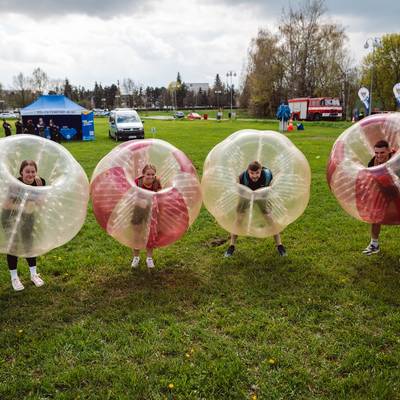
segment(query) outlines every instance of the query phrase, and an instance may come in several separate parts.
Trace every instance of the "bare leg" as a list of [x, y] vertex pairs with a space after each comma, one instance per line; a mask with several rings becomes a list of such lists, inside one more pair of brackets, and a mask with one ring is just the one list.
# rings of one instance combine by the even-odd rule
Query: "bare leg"
[[152, 258], [153, 256], [153, 248], [148, 248], [146, 249], [147, 253], [147, 257]]
[[[224, 254], [225, 257], [231, 257], [233, 254], [235, 250], [235, 246], [237, 241], [238, 235], [231, 233], [230, 238], [230, 245], [229, 247]], [[243, 213], [237, 213], [236, 218], [236, 222], [234, 223], [238, 226], [240, 226], [242, 224], [243, 220]]]
[[381, 225], [379, 224], [372, 224], [371, 227], [371, 238], [378, 241], [380, 233], [381, 229]]
[[[236, 220], [235, 224], [239, 227], [242, 225], [244, 216], [244, 213], [242, 213], [238, 212], [236, 216]], [[237, 241], [238, 235], [231, 233], [230, 244], [230, 245], [235, 246]]]
[[[275, 223], [272, 218], [271, 213], [265, 213], [264, 215], [266, 220], [271, 226], [275, 226]], [[273, 235], [275, 242], [276, 246], [278, 246], [282, 244], [281, 237], [280, 238], [280, 233]]]
[[278, 246], [282, 244], [281, 238], [279, 233], [273, 236], [275, 241], [276, 246]]
[[[273, 235], [275, 243], [277, 250], [280, 256], [285, 256], [287, 255], [286, 250], [282, 244], [280, 233]], [[275, 223], [272, 218], [271, 213], [265, 213], [264, 215], [266, 220], [271, 226], [275, 226]]]
[[135, 257], [139, 257], [140, 251], [139, 249], [133, 249], [133, 256]]
[[235, 246], [237, 241], [238, 235], [232, 234], [231, 233], [230, 244], [231, 245]]

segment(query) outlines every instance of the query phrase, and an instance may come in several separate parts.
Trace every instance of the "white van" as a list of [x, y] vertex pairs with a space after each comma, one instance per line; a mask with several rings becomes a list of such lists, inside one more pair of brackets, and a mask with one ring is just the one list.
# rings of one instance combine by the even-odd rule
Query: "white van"
[[144, 130], [143, 123], [140, 118], [138, 114], [134, 109], [128, 108], [116, 108], [110, 112], [109, 119], [109, 137], [115, 139], [116, 141], [121, 140], [140, 139], [144, 139]]

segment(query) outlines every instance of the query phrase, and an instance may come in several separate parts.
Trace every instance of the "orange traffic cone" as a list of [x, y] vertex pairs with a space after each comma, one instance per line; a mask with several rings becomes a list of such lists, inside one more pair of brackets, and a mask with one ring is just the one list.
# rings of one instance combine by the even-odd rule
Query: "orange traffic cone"
[[294, 129], [293, 125], [293, 121], [292, 118], [290, 118], [288, 126], [287, 131], [293, 131]]

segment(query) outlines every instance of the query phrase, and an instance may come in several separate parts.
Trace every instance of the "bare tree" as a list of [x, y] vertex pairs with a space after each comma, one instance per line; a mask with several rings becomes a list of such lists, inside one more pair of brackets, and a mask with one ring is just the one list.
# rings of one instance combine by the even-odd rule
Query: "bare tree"
[[135, 99], [136, 98], [138, 93], [141, 86], [132, 79], [130, 78], [124, 78], [122, 82], [121, 95], [122, 96], [124, 97], [125, 101], [129, 107], [134, 107]]
[[280, 101], [290, 97], [300, 97], [331, 96], [340, 97], [344, 100], [348, 100], [350, 62], [345, 45], [347, 38], [343, 28], [335, 24], [330, 23], [323, 19], [325, 8], [324, 0], [307, 0], [297, 8], [290, 6], [287, 11], [283, 10], [281, 23], [279, 29], [279, 34], [275, 35], [266, 30], [260, 30], [257, 37], [251, 41], [249, 50], [247, 70], [242, 79], [242, 89], [241, 104], [247, 104], [253, 114], [264, 115], [274, 115]]
[[291, 96], [309, 96], [324, 95], [339, 96], [342, 84], [341, 80], [342, 72], [345, 68], [347, 53], [344, 46], [347, 39], [343, 28], [335, 24], [323, 22], [322, 18], [325, 12], [325, 0], [307, 0], [299, 8], [295, 9], [290, 6], [288, 10], [283, 12], [280, 28], [282, 48], [282, 61], [285, 71], [285, 83]]
[[41, 94], [47, 89], [49, 82], [49, 78], [47, 74], [39, 67], [38, 67], [33, 70], [31, 81], [33, 90]]
[[15, 91], [16, 89], [16, 103], [18, 107], [23, 107], [27, 105], [30, 101], [32, 99], [31, 88], [31, 82], [30, 78], [24, 76], [22, 72], [19, 73], [19, 74], [13, 77], [13, 87]]

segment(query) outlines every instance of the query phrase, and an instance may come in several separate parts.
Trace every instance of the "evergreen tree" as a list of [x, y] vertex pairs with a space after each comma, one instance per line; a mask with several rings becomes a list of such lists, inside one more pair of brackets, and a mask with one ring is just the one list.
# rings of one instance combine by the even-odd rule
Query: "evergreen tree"
[[64, 84], [64, 91], [63, 91], [65, 96], [72, 99], [72, 90], [73, 90], [68, 79], [69, 78], [66, 78]]

